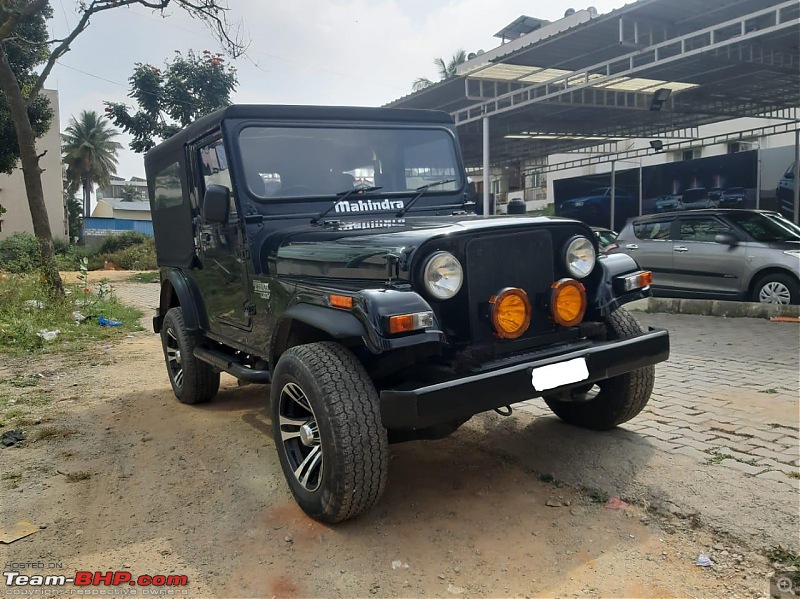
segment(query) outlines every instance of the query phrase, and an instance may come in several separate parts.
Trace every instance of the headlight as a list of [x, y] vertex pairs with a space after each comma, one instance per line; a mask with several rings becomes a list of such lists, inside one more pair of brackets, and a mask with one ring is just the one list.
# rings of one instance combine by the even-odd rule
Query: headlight
[[432, 255], [424, 269], [424, 282], [427, 290], [435, 299], [444, 300], [451, 298], [457, 294], [463, 284], [463, 269], [458, 260], [450, 253], [442, 251]]
[[593, 246], [587, 238], [583, 237], [576, 237], [568, 244], [566, 252], [566, 261], [567, 267], [572, 276], [579, 279], [584, 278], [590, 274], [595, 266], [596, 258], [596, 254]]

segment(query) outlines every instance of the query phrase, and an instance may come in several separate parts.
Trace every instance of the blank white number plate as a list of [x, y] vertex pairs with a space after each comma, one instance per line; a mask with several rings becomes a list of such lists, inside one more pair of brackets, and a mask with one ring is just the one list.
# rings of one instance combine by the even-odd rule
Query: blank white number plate
[[531, 374], [532, 384], [537, 391], [544, 391], [565, 385], [582, 381], [588, 379], [589, 374], [585, 358], [581, 357], [564, 362], [549, 365], [533, 369]]

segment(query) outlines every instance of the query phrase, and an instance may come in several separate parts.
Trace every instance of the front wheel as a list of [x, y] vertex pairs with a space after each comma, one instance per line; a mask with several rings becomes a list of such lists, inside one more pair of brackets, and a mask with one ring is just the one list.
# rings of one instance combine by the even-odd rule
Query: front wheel
[[381, 421], [377, 392], [363, 366], [349, 350], [336, 343], [321, 342], [292, 347], [281, 355], [274, 372], [271, 388], [271, 413], [274, 438], [282, 469], [296, 501], [309, 516], [325, 523], [335, 523], [351, 518], [372, 507], [385, 491], [388, 468], [388, 437]]
[[[654, 385], [655, 369], [652, 365], [634, 371], [599, 381], [593, 385], [587, 385], [571, 389], [567, 398], [559, 395], [544, 396], [545, 403], [557, 416], [566, 422], [585, 428], [596, 430], [607, 430], [632, 419], [642, 411], [649, 400]], [[634, 337], [644, 332], [637, 320], [625, 308], [619, 308], [608, 316], [606, 323], [609, 339], [624, 339]]]
[[784, 305], [795, 305], [800, 303], [800, 285], [791, 275], [778, 273], [766, 275], [758, 280], [754, 287], [752, 301], [757, 302]]

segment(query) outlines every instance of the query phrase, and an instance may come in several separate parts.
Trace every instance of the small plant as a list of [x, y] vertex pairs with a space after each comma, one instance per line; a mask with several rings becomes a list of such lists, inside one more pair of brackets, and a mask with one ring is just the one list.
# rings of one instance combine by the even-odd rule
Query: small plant
[[760, 390], [757, 392], [761, 393], [768, 394], [777, 394], [778, 392], [779, 391], [775, 388], [770, 388], [766, 389]]
[[605, 504], [609, 499], [609, 495], [604, 491], [596, 489], [591, 489], [587, 497], [594, 503], [601, 503]]
[[76, 471], [76, 472], [65, 473], [68, 482], [74, 483], [90, 479], [93, 473], [86, 471]]
[[550, 483], [554, 481], [555, 479], [553, 475], [548, 473], [541, 473], [538, 475], [538, 479], [542, 482], [546, 483]]
[[16, 489], [22, 476], [20, 473], [12, 472], [4, 472], [2, 475], [2, 480], [6, 482], [6, 487], [9, 489]]
[[18, 388], [36, 387], [40, 381], [36, 377], [28, 376], [23, 376], [21, 377], [16, 377], [2, 382], [6, 382], [13, 387]]
[[44, 427], [37, 432], [35, 440], [40, 441], [52, 439], [64, 439], [76, 434], [77, 431], [73, 429], [51, 426], [49, 427]]
[[796, 471], [791, 471], [793, 472], [788, 473], [789, 478], [800, 479], [800, 472]]
[[710, 456], [705, 462], [706, 465], [717, 465], [721, 463], [725, 459], [733, 459], [733, 455], [722, 453], [717, 450], [709, 451]]

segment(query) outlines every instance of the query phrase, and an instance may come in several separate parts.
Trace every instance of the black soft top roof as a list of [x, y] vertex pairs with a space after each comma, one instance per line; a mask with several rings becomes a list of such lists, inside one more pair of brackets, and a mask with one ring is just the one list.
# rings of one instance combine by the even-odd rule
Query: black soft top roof
[[444, 111], [387, 108], [284, 105], [231, 105], [208, 115], [194, 122], [172, 137], [166, 140], [145, 154], [145, 164], [164, 161], [165, 155], [173, 155], [183, 145], [200, 137], [217, 127], [225, 119], [254, 119], [277, 120], [378, 122], [432, 124], [453, 124], [452, 117]]

